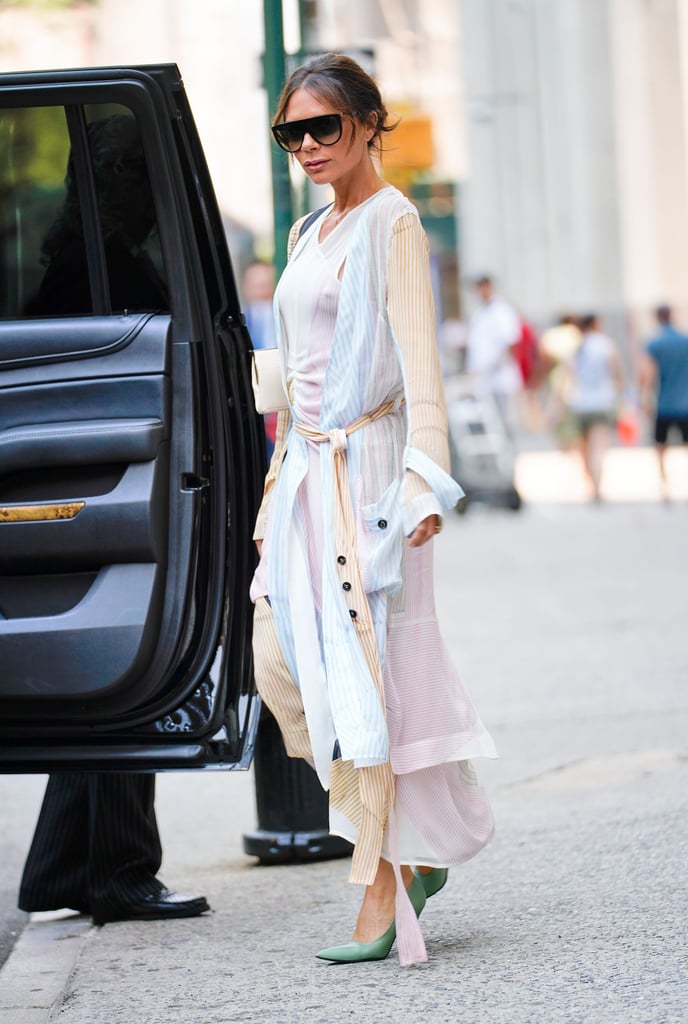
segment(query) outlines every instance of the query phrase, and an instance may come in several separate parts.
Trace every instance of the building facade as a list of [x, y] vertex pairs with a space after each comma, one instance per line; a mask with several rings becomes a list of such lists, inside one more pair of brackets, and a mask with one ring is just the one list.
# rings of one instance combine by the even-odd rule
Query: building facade
[[[418, 201], [438, 257], [435, 267], [441, 316], [468, 315], [473, 298], [468, 283], [475, 274], [493, 272], [502, 289], [537, 326], [545, 326], [563, 312], [596, 311], [632, 355], [650, 325], [650, 311], [660, 300], [672, 303], [683, 320], [688, 319], [688, 287], [684, 270], [688, 251], [688, 0], [283, 0], [288, 49], [297, 50], [299, 19], [307, 49], [337, 49], [368, 54], [391, 111], [410, 129], [415, 122], [423, 152], [411, 170], [398, 166], [391, 136], [387, 172]], [[182, 72], [228, 229], [269, 257], [272, 243], [272, 208], [268, 103], [262, 84], [263, 4], [231, 0], [62, 0], [51, 5], [0, 0], [0, 71], [69, 66], [177, 62]]]
[[688, 316], [688, 286], [684, 269], [688, 255], [687, 92], [687, 6], [683, 0], [479, 0], [462, 0], [463, 64], [467, 102], [469, 167], [462, 189], [462, 264], [465, 278], [490, 270], [513, 300], [542, 326], [563, 312], [596, 311], [633, 358], [645, 333], [651, 329], [650, 310], [661, 301], [671, 302], [682, 316]]

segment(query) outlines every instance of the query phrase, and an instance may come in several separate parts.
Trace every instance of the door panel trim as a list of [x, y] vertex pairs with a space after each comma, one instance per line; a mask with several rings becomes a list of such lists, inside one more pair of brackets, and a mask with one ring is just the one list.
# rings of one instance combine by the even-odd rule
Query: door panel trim
[[15, 387], [2, 392], [0, 400], [0, 437], [5, 430], [13, 430], [20, 426], [72, 422], [76, 409], [80, 417], [79, 422], [89, 422], [100, 418], [121, 419], [123, 413], [134, 414], [135, 419], [169, 420], [169, 397], [170, 383], [167, 377], [155, 375], [127, 376], [98, 377]]
[[0, 371], [60, 361], [88, 358], [110, 354], [131, 344], [143, 330], [155, 314], [147, 313], [135, 315], [71, 318], [56, 318], [24, 321], [19, 329], [14, 326], [12, 332], [0, 330]]
[[[65, 351], [59, 358], [37, 359], [28, 365], [3, 368], [0, 374], [0, 393], [3, 399], [7, 391], [22, 386], [47, 386], [55, 382], [95, 378], [169, 374], [169, 350], [171, 342], [171, 321], [169, 315], [156, 315], [148, 318], [145, 324], [140, 324], [137, 333], [127, 338], [127, 344], [114, 344], [114, 338], [122, 336], [121, 321], [130, 318], [118, 317], [47, 321], [25, 321], [20, 324], [0, 322], [0, 354], [13, 352], [15, 343], [33, 345], [35, 351], [51, 352], [50, 332], [53, 322], [65, 326], [65, 335], [71, 331], [74, 340], [69, 352]], [[97, 347], [88, 348], [95, 336]], [[106, 347], [112, 342], [112, 349]]]
[[84, 501], [55, 504], [43, 504], [8, 506], [0, 507], [0, 524], [8, 523], [33, 522], [55, 520], [67, 520], [72, 519], [86, 506]]
[[91, 569], [117, 563], [136, 562], [155, 562], [166, 565], [166, 518], [160, 514], [160, 505], [167, 488], [167, 475], [164, 464], [154, 461], [129, 465], [114, 491], [87, 499], [84, 507], [76, 518], [65, 521], [41, 521], [7, 523], [0, 531], [0, 562], [4, 575]]
[[165, 428], [161, 420], [152, 418], [67, 421], [25, 426], [0, 431], [0, 476], [19, 469], [25, 471], [51, 466], [68, 466], [113, 462], [141, 462], [153, 459], [164, 437]]
[[[0, 697], [43, 699], [80, 696], [100, 697], [130, 678], [135, 678], [146, 653], [141, 650], [144, 629], [153, 609], [157, 567], [151, 564], [122, 564], [108, 567], [101, 571], [85, 596], [73, 609], [55, 616], [0, 620], [0, 637], [5, 638], [3, 649], [3, 671], [0, 675]], [[112, 620], [112, 608], [120, 609], [116, 624]], [[152, 637], [149, 628], [145, 635]]]

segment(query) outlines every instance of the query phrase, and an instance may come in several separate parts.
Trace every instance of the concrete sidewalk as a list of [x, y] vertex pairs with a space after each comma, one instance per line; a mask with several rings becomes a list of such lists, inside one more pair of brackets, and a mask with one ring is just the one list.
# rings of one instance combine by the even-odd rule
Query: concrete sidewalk
[[[330, 966], [312, 956], [322, 944], [348, 939], [361, 893], [347, 884], [347, 860], [298, 866], [258, 867], [242, 854], [241, 834], [255, 826], [251, 775], [159, 775], [158, 813], [165, 854], [161, 876], [170, 886], [207, 894], [214, 912], [201, 918], [175, 922], [121, 922], [96, 929], [80, 918], [60, 922], [32, 919], [0, 974], [0, 1024], [116, 1024], [142, 1019], [148, 1024], [323, 1024], [336, 1021], [460, 1024], [684, 1024], [688, 1019], [688, 891], [688, 649], [685, 602], [688, 561], [688, 505], [616, 498], [600, 508], [577, 502], [529, 505], [519, 514], [472, 510], [465, 517], [450, 517], [436, 548], [437, 597], [443, 634], [501, 753], [500, 761], [477, 764], [493, 798], [498, 826], [496, 841], [479, 857], [451, 873], [448, 886], [428, 903], [422, 919], [430, 960], [424, 966], [403, 971], [394, 952], [384, 963]], [[17, 776], [7, 797], [20, 802], [29, 780]]]
[[383, 963], [331, 967], [312, 956], [322, 942], [347, 938], [347, 925], [355, 919], [358, 893], [346, 884], [348, 862], [336, 861], [304, 866], [256, 868], [228, 860], [213, 878], [204, 870], [200, 877], [215, 909], [211, 915], [190, 921], [146, 923], [122, 922], [95, 929], [86, 921], [29, 924], [1, 975], [3, 1024], [77, 1024], [146, 1022], [150, 1024], [321, 1024], [348, 1019], [372, 1024], [383, 1015], [399, 1022], [550, 1024], [685, 1022], [687, 1005], [685, 867], [688, 857], [687, 813], [688, 769], [684, 755], [667, 751], [648, 751], [581, 762], [496, 791], [495, 804], [500, 834], [484, 855], [452, 874], [443, 893], [430, 901], [422, 917], [430, 963], [410, 970], [400, 969], [395, 952]]
[[[516, 484], [524, 500], [531, 503], [581, 503], [590, 499], [582, 468], [581, 458], [577, 450], [563, 451], [536, 450], [521, 453], [516, 460]], [[605, 457], [601, 489], [605, 500], [613, 502], [655, 502], [661, 499], [661, 483], [656, 452], [652, 447], [616, 447], [610, 448]], [[688, 501], [688, 449], [677, 447], [667, 449], [666, 465], [670, 499], [679, 502]]]

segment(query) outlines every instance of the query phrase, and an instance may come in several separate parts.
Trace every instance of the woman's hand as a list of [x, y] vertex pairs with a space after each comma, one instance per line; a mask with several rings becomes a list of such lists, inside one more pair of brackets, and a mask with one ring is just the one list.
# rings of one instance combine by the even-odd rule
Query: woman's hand
[[422, 521], [411, 535], [409, 541], [409, 547], [415, 548], [423, 545], [434, 536], [441, 531], [442, 526], [440, 515], [434, 514], [427, 517]]
[[262, 556], [262, 552], [263, 540], [258, 538], [255, 542], [259, 558], [259, 560]]

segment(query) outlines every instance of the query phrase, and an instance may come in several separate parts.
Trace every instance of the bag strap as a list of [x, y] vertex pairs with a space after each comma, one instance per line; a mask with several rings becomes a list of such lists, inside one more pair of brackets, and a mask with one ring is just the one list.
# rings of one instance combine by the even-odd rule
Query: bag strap
[[331, 204], [326, 205], [312, 212], [305, 217], [302, 222], [297, 237], [300, 238], [305, 232], [321, 215]]
[[297, 242], [305, 232], [321, 215], [332, 204], [327, 204], [296, 221], [292, 227], [289, 235], [288, 244], [288, 259], [290, 259]]

